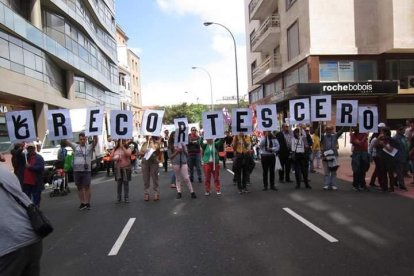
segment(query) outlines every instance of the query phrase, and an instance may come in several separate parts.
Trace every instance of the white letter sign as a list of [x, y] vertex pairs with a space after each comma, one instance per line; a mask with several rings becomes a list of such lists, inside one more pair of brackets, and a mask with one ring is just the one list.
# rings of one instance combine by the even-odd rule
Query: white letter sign
[[302, 99], [290, 100], [289, 102], [290, 120], [290, 124], [309, 123], [310, 121], [310, 115], [309, 100], [307, 97], [306, 99]]
[[203, 112], [202, 115], [202, 119], [204, 134], [204, 139], [210, 139], [223, 138], [224, 136], [224, 124], [223, 115], [221, 111], [213, 111], [209, 112]]
[[312, 96], [311, 99], [311, 120], [312, 122], [325, 121], [330, 121], [331, 119], [331, 110], [332, 100], [331, 95], [324, 95], [322, 96]]
[[33, 114], [31, 110], [25, 110], [23, 111], [17, 111], [9, 112], [5, 113], [7, 126], [10, 142], [13, 143], [26, 141], [29, 142], [36, 140], [36, 135]]
[[55, 110], [47, 110], [47, 121], [49, 132], [49, 140], [53, 141], [63, 139], [72, 139], [73, 137], [71, 120], [70, 113], [68, 109], [59, 109]]
[[162, 121], [164, 114], [164, 110], [145, 110], [143, 117], [141, 129], [141, 134], [143, 135], [156, 136], [160, 136], [162, 128]]
[[336, 118], [336, 126], [356, 126], [358, 121], [358, 101], [356, 100], [337, 100], [336, 107], [337, 107]]
[[378, 130], [378, 110], [376, 106], [360, 106], [359, 109], [359, 132], [362, 133], [366, 133], [371, 132], [376, 133]]
[[253, 131], [252, 110], [248, 108], [237, 108], [232, 110], [232, 133], [235, 134], [243, 133], [244, 134], [251, 134]]
[[133, 128], [132, 129], [133, 123], [133, 115], [132, 111], [128, 110], [111, 110], [110, 112], [111, 136], [115, 139], [131, 139], [133, 136], [132, 132]]
[[88, 108], [87, 110], [86, 119], [85, 134], [86, 136], [101, 135], [103, 131], [103, 115], [104, 117], [103, 107], [95, 107], [93, 108]]
[[256, 109], [257, 117], [257, 130], [260, 131], [273, 131], [278, 130], [277, 111], [275, 103], [270, 105], [258, 105]]
[[174, 145], [178, 145], [184, 143], [182, 144], [187, 144], [188, 142], [188, 128], [189, 130], [188, 122], [187, 118], [175, 118], [174, 121], [175, 130]]

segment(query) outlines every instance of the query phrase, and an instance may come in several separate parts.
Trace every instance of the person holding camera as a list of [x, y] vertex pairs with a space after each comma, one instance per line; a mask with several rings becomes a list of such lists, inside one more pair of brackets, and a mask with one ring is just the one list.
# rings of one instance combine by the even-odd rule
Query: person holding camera
[[80, 200], [79, 210], [90, 210], [91, 206], [90, 204], [91, 194], [90, 188], [91, 180], [91, 161], [93, 152], [97, 144], [98, 140], [97, 136], [93, 136], [93, 143], [87, 143], [87, 137], [82, 131], [79, 135], [79, 144], [74, 143], [66, 140], [66, 144], [72, 148], [74, 154], [73, 167], [74, 181], [78, 191], [78, 196]]
[[131, 175], [132, 171], [131, 166], [131, 156], [132, 152], [128, 144], [121, 139], [119, 139], [114, 149], [111, 153], [111, 157], [114, 162], [114, 175], [117, 182], [117, 203], [121, 203], [122, 193], [122, 187], [124, 190], [124, 199], [125, 203], [129, 203], [129, 182], [131, 179]]

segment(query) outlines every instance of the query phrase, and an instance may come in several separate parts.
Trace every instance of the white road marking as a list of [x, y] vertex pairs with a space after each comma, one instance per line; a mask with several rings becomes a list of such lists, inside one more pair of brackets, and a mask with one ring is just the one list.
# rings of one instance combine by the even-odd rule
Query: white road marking
[[338, 242], [338, 240], [324, 231], [313, 224], [304, 218], [293, 211], [289, 208], [283, 208], [284, 212], [285, 211], [304, 224], [317, 233], [326, 239], [330, 242]]
[[228, 169], [226, 170], [233, 175], [234, 175], [234, 172], [232, 170]]
[[113, 256], [117, 255], [130, 230], [136, 219], [137, 218], [130, 218], [129, 220], [122, 231], [108, 255], [109, 256]]

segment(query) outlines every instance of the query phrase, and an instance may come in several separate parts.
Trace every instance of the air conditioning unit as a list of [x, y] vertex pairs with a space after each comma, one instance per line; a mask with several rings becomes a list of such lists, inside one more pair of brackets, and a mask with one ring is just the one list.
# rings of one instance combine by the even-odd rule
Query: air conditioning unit
[[407, 77], [407, 88], [414, 88], [414, 75], [411, 75]]

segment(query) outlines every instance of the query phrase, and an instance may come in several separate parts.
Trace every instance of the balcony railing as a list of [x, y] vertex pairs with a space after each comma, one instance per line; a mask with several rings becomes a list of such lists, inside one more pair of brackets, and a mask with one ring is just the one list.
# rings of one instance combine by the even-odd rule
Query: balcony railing
[[251, 37], [251, 48], [253, 48], [264, 34], [272, 27], [280, 27], [280, 17], [278, 14], [274, 14], [274, 15], [268, 17], [259, 28]]
[[258, 5], [262, 0], [252, 0], [249, 4], [249, 15], [251, 15], [254, 11]]
[[276, 75], [280, 72], [281, 66], [281, 59], [280, 54], [275, 54], [271, 56], [270, 56], [264, 60], [265, 61], [258, 66], [258, 67], [253, 70], [252, 74], [253, 82], [256, 83], [260, 83], [261, 80], [262, 82], [264, 78], [272, 74]]

